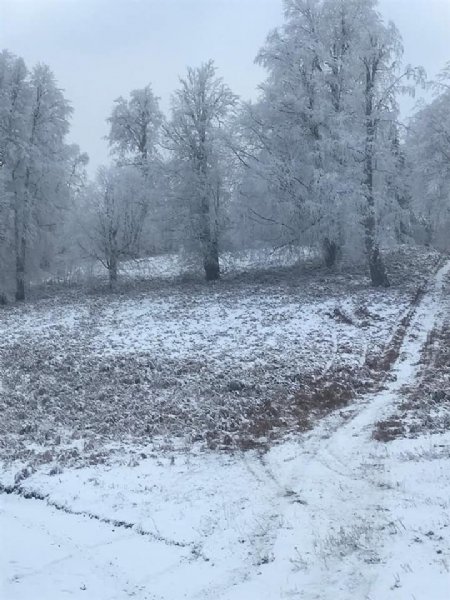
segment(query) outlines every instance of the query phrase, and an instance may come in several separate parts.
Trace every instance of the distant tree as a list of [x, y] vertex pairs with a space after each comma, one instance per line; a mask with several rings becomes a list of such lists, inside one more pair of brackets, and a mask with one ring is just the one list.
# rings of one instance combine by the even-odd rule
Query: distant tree
[[157, 158], [160, 130], [163, 119], [162, 114], [159, 108], [158, 98], [154, 96], [150, 84], [144, 88], [131, 91], [129, 100], [120, 97], [116, 100], [111, 115], [108, 119], [110, 130], [107, 138], [113, 155], [119, 164], [138, 167], [147, 176], [152, 162]]
[[80, 215], [79, 219], [81, 232], [80, 244], [87, 255], [99, 261], [108, 271], [110, 285], [113, 289], [117, 281], [119, 264], [121, 260], [133, 258], [138, 255], [144, 225], [148, 210], [148, 197], [145, 187], [145, 179], [141, 173], [133, 167], [113, 167], [108, 168], [104, 167], [99, 169], [95, 182], [87, 187], [79, 204]]
[[52, 223], [51, 231], [56, 225], [56, 231], [50, 240], [44, 238], [44, 260], [50, 263], [50, 272], [58, 278], [65, 278], [71, 275], [72, 271], [77, 271], [82, 259], [78, 242], [79, 230], [79, 208], [80, 200], [83, 196], [88, 185], [88, 178], [86, 169], [89, 159], [87, 153], [82, 153], [77, 145], [71, 145], [66, 148], [67, 174], [58, 190], [58, 210], [53, 210], [53, 220], [48, 214], [48, 223]]
[[165, 249], [170, 246], [172, 211], [167, 199], [167, 172], [165, 156], [161, 144], [161, 129], [164, 119], [159, 107], [159, 99], [153, 94], [151, 86], [131, 91], [128, 99], [120, 98], [116, 100], [111, 115], [108, 119], [110, 129], [107, 137], [115, 165], [133, 167], [139, 170], [145, 181], [145, 187], [148, 198], [148, 208], [146, 221], [143, 226], [142, 239], [143, 252], [147, 253]]
[[220, 277], [219, 246], [221, 215], [222, 204], [227, 193], [225, 182], [227, 171], [228, 120], [237, 102], [237, 98], [216, 74], [216, 69], [212, 60], [195, 69], [189, 68], [186, 77], [180, 80], [180, 89], [175, 92], [172, 101], [172, 118], [166, 129], [167, 144], [172, 152], [173, 159], [172, 164], [178, 194], [187, 204], [181, 208], [189, 217], [189, 231], [192, 239], [201, 251], [206, 280], [215, 280]]
[[440, 85], [438, 89], [439, 94], [430, 104], [422, 108], [412, 119], [406, 141], [406, 148], [408, 164], [408, 170], [414, 215], [422, 232], [421, 238], [426, 244], [448, 249], [450, 244], [450, 88], [446, 89], [445, 85]]

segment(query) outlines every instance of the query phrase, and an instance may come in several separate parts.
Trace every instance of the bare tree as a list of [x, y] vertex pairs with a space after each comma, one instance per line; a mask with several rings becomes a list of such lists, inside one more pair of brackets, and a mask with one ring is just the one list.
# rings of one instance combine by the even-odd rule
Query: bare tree
[[104, 167], [99, 169], [95, 183], [88, 187], [80, 204], [81, 246], [88, 256], [92, 257], [99, 261], [108, 271], [110, 287], [114, 287], [117, 281], [119, 264], [121, 260], [135, 257], [138, 253], [142, 232], [148, 209], [148, 198], [145, 188], [145, 180], [140, 172], [132, 167]]

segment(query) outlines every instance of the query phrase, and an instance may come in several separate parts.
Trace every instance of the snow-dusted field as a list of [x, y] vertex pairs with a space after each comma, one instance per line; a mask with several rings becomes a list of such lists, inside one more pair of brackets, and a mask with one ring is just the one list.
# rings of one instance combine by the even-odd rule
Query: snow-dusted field
[[386, 292], [369, 289], [364, 274], [330, 274], [295, 270], [267, 271], [257, 276], [239, 275], [213, 285], [170, 282], [111, 295], [102, 294], [62, 296], [3, 310], [1, 317], [3, 392], [0, 397], [4, 412], [0, 433], [5, 441], [0, 451], [7, 458], [46, 460], [67, 462], [85, 444], [91, 451], [90, 462], [99, 460], [106, 443], [135, 441], [163, 445], [202, 443], [208, 447], [248, 447], [289, 430], [308, 426], [304, 405], [319, 384], [344, 378], [349, 391], [370, 375], [368, 368], [389, 344], [390, 338], [410, 305], [415, 290], [435, 264], [436, 255], [423, 255], [420, 269], [405, 276], [400, 267], [396, 285]]
[[[389, 417], [397, 405], [404, 385], [416, 380], [423, 348], [430, 334], [448, 315], [448, 263], [433, 279], [409, 323], [397, 359], [383, 387], [361, 396], [301, 434], [287, 425], [277, 444], [267, 444], [245, 452], [232, 443], [227, 451], [212, 451], [207, 435], [229, 403], [238, 409], [225, 411], [220, 435], [238, 436], [250, 406], [261, 407], [268, 396], [274, 408], [294, 401], [308, 372], [335, 374], [337, 367], [359, 368], [368, 355], [380, 354], [409, 305], [411, 294], [403, 285], [384, 293], [368, 292], [359, 280], [314, 280], [305, 285], [222, 284], [218, 287], [162, 290], [137, 297], [94, 298], [60, 305], [47, 301], [9, 311], [2, 322], [4, 371], [2, 398], [4, 408], [2, 490], [20, 492], [0, 495], [0, 598], [7, 600], [56, 600], [64, 598], [175, 600], [179, 599], [276, 600], [280, 598], [382, 600], [386, 599], [447, 600], [450, 587], [450, 435], [426, 434], [385, 444], [372, 438], [377, 423]], [[161, 413], [160, 430], [154, 422], [130, 426], [156, 405], [160, 411], [179, 408], [171, 417]], [[142, 381], [120, 384], [134, 363]], [[23, 372], [20, 377], [14, 368], [14, 357]], [[112, 416], [127, 405], [129, 413]], [[244, 409], [242, 421], [231, 426]], [[103, 384], [101, 399], [94, 391]]]

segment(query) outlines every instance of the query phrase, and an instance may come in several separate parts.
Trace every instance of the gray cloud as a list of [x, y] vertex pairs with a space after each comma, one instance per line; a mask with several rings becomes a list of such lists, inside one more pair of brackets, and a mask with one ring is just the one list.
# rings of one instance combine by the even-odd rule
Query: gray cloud
[[[29, 65], [41, 61], [49, 64], [74, 107], [72, 139], [91, 155], [91, 171], [107, 159], [107, 149], [103, 138], [107, 130], [105, 120], [110, 111], [114, 99], [150, 82], [161, 100], [163, 109], [168, 111], [170, 96], [186, 67], [213, 58], [224, 78], [234, 91], [245, 98], [253, 97], [264, 72], [252, 63], [269, 30], [282, 22], [281, 0], [0, 0], [0, 45], [24, 57]], [[406, 62], [423, 64], [432, 77], [449, 60], [448, 33], [450, 29], [450, 0], [381, 0], [380, 8], [385, 17], [395, 21], [404, 37]], [[411, 103], [404, 105], [408, 111]]]

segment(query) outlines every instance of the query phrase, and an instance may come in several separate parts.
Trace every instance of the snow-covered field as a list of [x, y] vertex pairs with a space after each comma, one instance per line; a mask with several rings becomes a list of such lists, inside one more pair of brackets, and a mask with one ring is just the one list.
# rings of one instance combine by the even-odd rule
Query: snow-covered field
[[33, 452], [38, 462], [53, 460], [66, 463], [83, 443], [92, 450], [89, 461], [99, 460], [106, 443], [137, 441], [162, 445], [202, 443], [210, 448], [255, 445], [288, 430], [309, 426], [309, 410], [303, 409], [316, 390], [331, 381], [343, 380], [347, 397], [370, 376], [370, 366], [382, 355], [402, 317], [407, 312], [417, 287], [434, 266], [436, 255], [423, 255], [419, 271], [398, 269], [397, 284], [388, 291], [369, 290], [364, 274], [344, 273], [330, 276], [326, 271], [273, 270], [254, 276], [238, 274], [217, 284], [167, 282], [110, 295], [100, 294], [53, 297], [2, 311], [1, 338], [3, 392], [0, 397], [4, 412], [0, 433], [4, 441], [0, 451], [4, 457], [30, 459]]
[[[209, 288], [193, 285], [149, 291], [136, 296], [99, 297], [56, 304], [52, 299], [5, 312], [2, 322], [3, 402], [1, 482], [5, 493], [0, 495], [0, 598], [7, 600], [57, 600], [64, 598], [175, 600], [179, 599], [275, 600], [283, 598], [380, 600], [389, 599], [444, 600], [450, 596], [450, 435], [424, 432], [413, 439], [398, 439], [387, 444], [373, 438], [374, 427], [394, 411], [405, 387], [417, 379], [423, 350], [431, 333], [448, 317], [449, 263], [432, 280], [406, 325], [397, 357], [383, 385], [357, 397], [307, 430], [297, 431], [286, 408], [305, 397], [304, 381], [312, 372], [319, 384], [345, 367], [359, 373], [370, 357], [382, 355], [402, 317], [409, 309], [413, 288], [401, 283], [387, 293], [369, 291], [359, 278], [325, 276], [264, 283], [225, 282]], [[246, 452], [234, 441], [254, 416], [250, 409], [268, 410], [267, 399], [279, 415], [277, 443], [270, 443], [270, 431], [263, 431], [264, 444]]]

